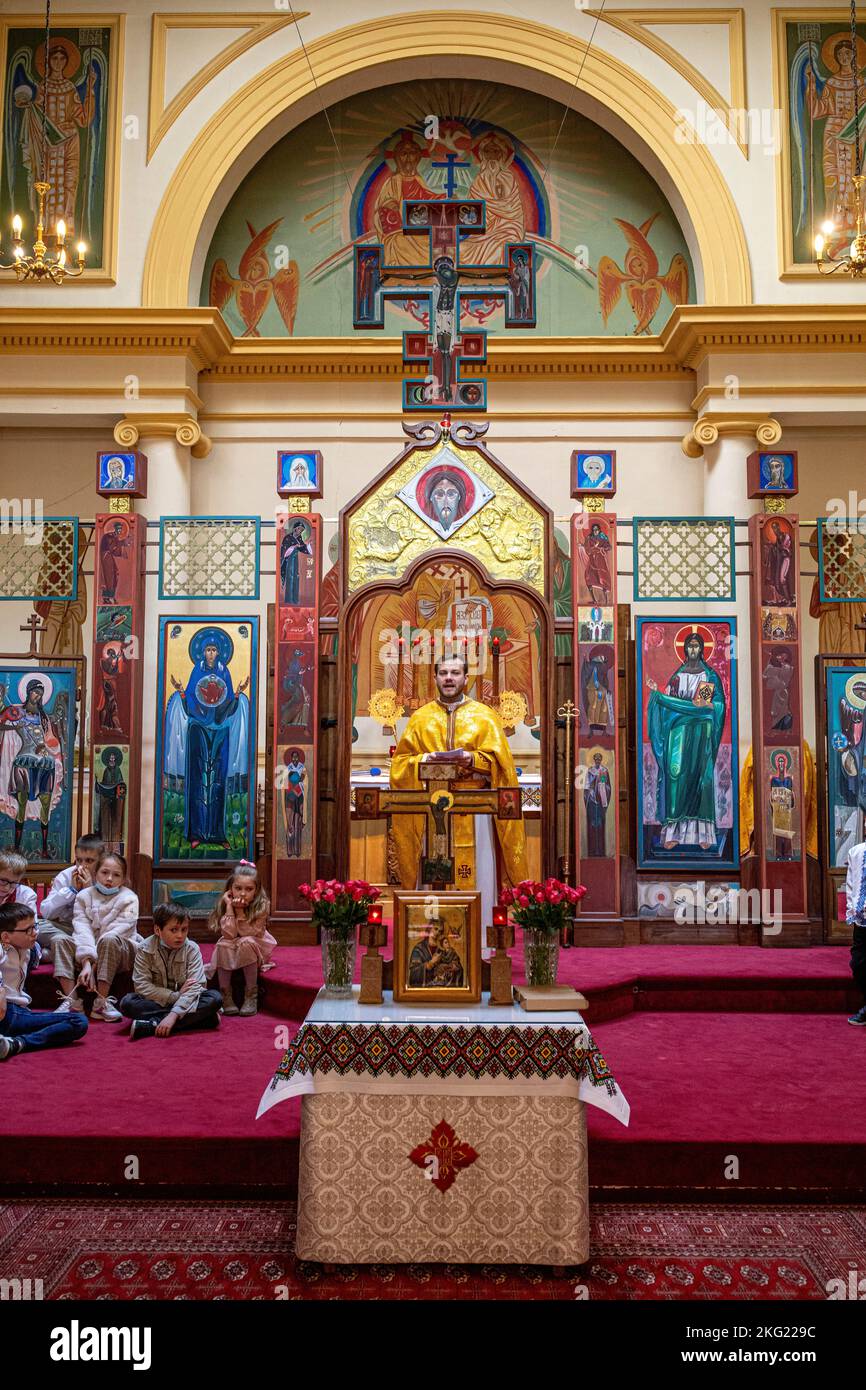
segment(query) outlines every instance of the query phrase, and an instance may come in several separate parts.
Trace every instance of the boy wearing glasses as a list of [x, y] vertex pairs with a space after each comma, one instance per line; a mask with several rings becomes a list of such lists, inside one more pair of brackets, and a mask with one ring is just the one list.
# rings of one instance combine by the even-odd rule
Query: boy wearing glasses
[[35, 908], [13, 901], [0, 905], [0, 1063], [22, 1052], [66, 1045], [83, 1036], [88, 1026], [86, 1017], [79, 1013], [35, 1012], [29, 1008], [31, 1001], [24, 988], [30, 954], [37, 935]]
[[37, 902], [35, 890], [21, 882], [27, 870], [27, 861], [22, 855], [14, 851], [0, 850], [0, 905], [14, 903], [23, 904], [32, 909], [35, 918], [37, 914]]

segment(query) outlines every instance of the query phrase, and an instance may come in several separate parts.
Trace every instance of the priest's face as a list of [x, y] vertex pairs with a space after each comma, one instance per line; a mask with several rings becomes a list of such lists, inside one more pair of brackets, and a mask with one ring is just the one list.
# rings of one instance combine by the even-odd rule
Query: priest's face
[[435, 677], [437, 688], [442, 699], [449, 703], [459, 698], [463, 693], [466, 682], [466, 673], [462, 659], [440, 660], [435, 672]]

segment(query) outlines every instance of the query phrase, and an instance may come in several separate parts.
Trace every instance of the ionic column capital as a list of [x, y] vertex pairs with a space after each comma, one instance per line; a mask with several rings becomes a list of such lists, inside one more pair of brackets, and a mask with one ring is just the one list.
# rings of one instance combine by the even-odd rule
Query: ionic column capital
[[113, 433], [115, 441], [119, 446], [130, 448], [137, 447], [142, 438], [174, 438], [179, 445], [190, 448], [191, 456], [197, 459], [208, 457], [212, 446], [210, 438], [203, 433], [197, 421], [189, 414], [157, 415], [127, 415], [115, 425]]
[[706, 449], [717, 443], [721, 436], [740, 436], [749, 442], [754, 441], [765, 448], [773, 448], [782, 437], [782, 427], [776, 419], [763, 412], [741, 412], [736, 415], [723, 412], [707, 412], [699, 418], [682, 442], [683, 451], [689, 458], [700, 458]]

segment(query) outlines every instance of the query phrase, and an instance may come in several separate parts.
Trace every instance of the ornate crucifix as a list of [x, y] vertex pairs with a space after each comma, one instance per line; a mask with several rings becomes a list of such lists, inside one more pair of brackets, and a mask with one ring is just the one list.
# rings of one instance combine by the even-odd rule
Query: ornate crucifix
[[424, 815], [426, 819], [426, 844], [420, 863], [420, 881], [435, 891], [443, 891], [455, 883], [455, 872], [451, 817], [455, 815], [492, 815], [501, 820], [522, 819], [520, 792], [515, 788], [460, 787], [457, 765], [442, 758], [420, 764], [419, 776], [426, 786], [417, 790], [374, 789], [365, 787], [363, 799], [359, 796], [355, 806], [358, 819], [375, 819], [383, 815]]
[[426, 320], [425, 331], [403, 332], [403, 362], [425, 366], [427, 375], [403, 380], [403, 410], [439, 410], [453, 405], [465, 410], [486, 410], [486, 381], [482, 378], [462, 380], [461, 369], [465, 362], [486, 362], [486, 330], [468, 330], [461, 326], [461, 308], [473, 301], [503, 300], [505, 307], [505, 328], [536, 326], [534, 245], [530, 242], [506, 244], [502, 264], [462, 265], [460, 251], [466, 237], [486, 232], [486, 201], [452, 197], [455, 164], [448, 163], [447, 198], [404, 199], [401, 235], [427, 237], [427, 262], [409, 267], [385, 264], [383, 244], [354, 247], [354, 324], [357, 329], [383, 329], [386, 300], [416, 306]]

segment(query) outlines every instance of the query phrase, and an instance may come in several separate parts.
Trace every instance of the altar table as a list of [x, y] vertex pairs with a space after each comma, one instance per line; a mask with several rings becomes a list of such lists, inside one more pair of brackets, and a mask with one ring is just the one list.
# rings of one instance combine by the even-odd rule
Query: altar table
[[589, 1255], [588, 1184], [585, 1103], [598, 1105], [627, 1125], [630, 1108], [579, 1013], [528, 1014], [515, 1006], [491, 1007], [485, 994], [480, 1006], [457, 1009], [395, 1005], [387, 992], [383, 1005], [360, 1006], [356, 986], [352, 1000], [330, 1000], [321, 991], [262, 1097], [258, 1115], [286, 1098], [302, 1095], [297, 1247], [298, 1258], [331, 1263], [410, 1263], [421, 1262], [582, 1264]]

